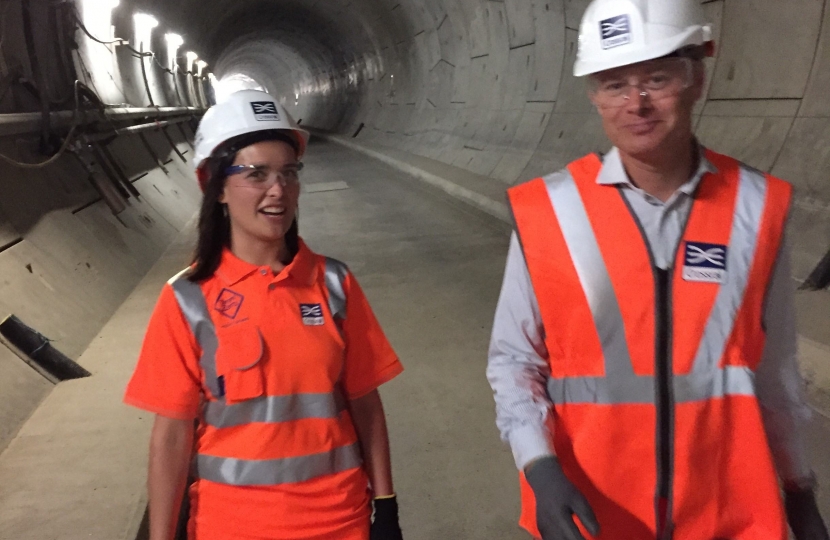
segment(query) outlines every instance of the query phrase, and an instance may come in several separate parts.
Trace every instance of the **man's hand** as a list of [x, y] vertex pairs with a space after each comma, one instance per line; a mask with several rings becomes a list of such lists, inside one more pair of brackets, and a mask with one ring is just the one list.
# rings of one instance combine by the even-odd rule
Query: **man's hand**
[[525, 472], [525, 476], [533, 491], [536, 499], [536, 520], [543, 540], [584, 540], [574, 520], [575, 515], [592, 536], [596, 536], [599, 532], [599, 524], [586, 499], [566, 477], [557, 459], [551, 455], [530, 463]]
[[785, 491], [785, 507], [788, 521], [796, 540], [830, 540], [830, 537], [818, 509], [813, 488], [794, 491]]

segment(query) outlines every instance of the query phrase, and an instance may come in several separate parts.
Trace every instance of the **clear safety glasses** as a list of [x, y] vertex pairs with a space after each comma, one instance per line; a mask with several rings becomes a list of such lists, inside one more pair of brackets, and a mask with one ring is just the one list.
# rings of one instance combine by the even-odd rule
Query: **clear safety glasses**
[[294, 164], [288, 165], [280, 169], [273, 169], [265, 165], [234, 165], [226, 169], [225, 173], [228, 178], [241, 181], [241, 185], [266, 190], [277, 184], [284, 188], [299, 185], [300, 172], [304, 167], [303, 163], [299, 162]]
[[[656, 59], [639, 65], [602, 72], [588, 79], [589, 91], [593, 102], [600, 108], [624, 107], [631, 99], [633, 94], [655, 101], [676, 95], [693, 85], [694, 75], [692, 59], [681, 57]], [[636, 89], [636, 94], [631, 91]]]

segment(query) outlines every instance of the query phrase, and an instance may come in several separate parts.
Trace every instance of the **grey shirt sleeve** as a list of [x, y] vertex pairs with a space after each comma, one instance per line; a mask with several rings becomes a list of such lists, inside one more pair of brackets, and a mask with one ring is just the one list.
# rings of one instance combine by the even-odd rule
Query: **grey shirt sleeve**
[[811, 470], [806, 450], [806, 432], [811, 416], [811, 410], [806, 400], [803, 380], [797, 363], [797, 340], [795, 298], [795, 285], [791, 277], [790, 252], [788, 240], [785, 235], [780, 249], [764, 305], [763, 323], [766, 333], [766, 342], [761, 361], [756, 372], [756, 388], [766, 432], [779, 476], [785, 481], [798, 481], [810, 478]]
[[553, 454], [552, 437], [545, 423], [552, 407], [546, 391], [546, 383], [550, 375], [541, 316], [521, 247], [515, 232], [511, 238], [502, 288], [496, 311], [488, 357], [487, 376], [494, 393], [496, 404], [496, 421], [503, 440], [509, 443], [517, 466], [520, 470], [536, 458]]

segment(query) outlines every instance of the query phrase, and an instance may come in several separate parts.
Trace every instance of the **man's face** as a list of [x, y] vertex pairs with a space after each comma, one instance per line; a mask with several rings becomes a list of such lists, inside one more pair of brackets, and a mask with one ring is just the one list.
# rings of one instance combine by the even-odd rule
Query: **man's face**
[[643, 159], [671, 149], [676, 144], [686, 144], [692, 135], [692, 113], [695, 103], [702, 96], [705, 78], [702, 62], [683, 58], [662, 58], [601, 72], [591, 76], [589, 95], [601, 116], [605, 132], [613, 144], [624, 154]]

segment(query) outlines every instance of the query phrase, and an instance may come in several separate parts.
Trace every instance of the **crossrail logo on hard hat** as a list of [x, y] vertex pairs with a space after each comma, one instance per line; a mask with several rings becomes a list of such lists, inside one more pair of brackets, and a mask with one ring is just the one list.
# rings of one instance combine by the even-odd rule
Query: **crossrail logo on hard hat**
[[620, 15], [618, 16], [602, 20], [600, 23], [601, 46], [605, 50], [628, 44], [632, 42], [630, 20], [628, 15]]
[[276, 103], [268, 101], [257, 101], [255, 102], [251, 102], [251, 106], [253, 110], [256, 120], [261, 121], [280, 121], [280, 117], [276, 105]]

